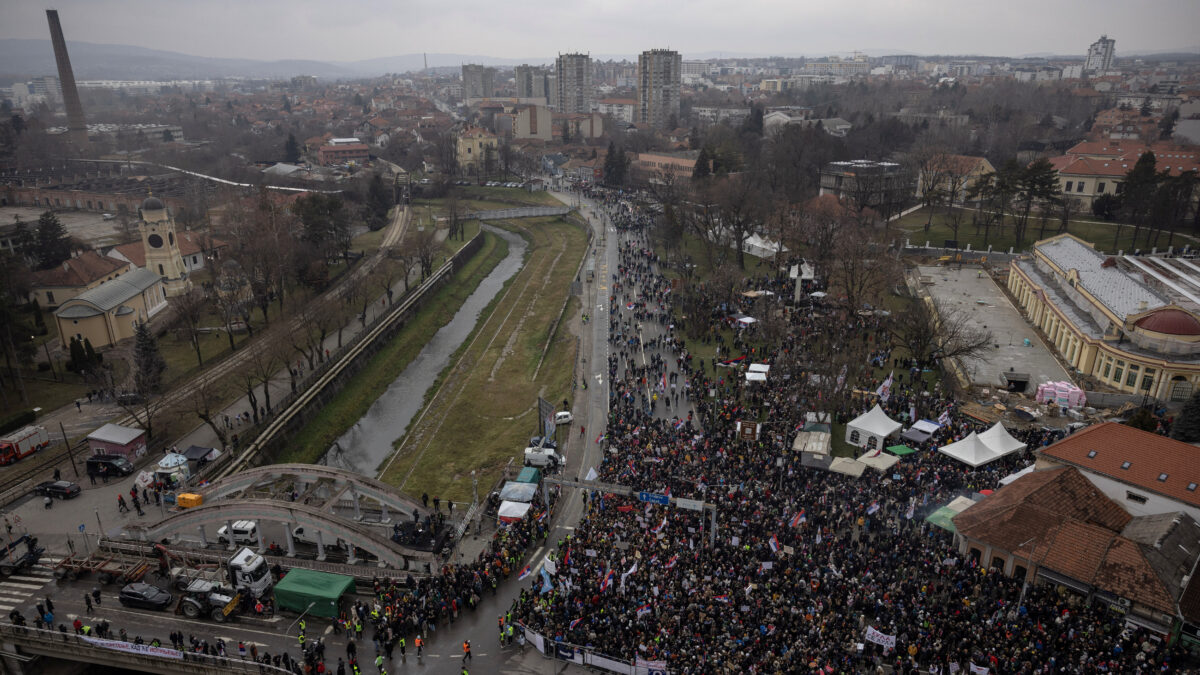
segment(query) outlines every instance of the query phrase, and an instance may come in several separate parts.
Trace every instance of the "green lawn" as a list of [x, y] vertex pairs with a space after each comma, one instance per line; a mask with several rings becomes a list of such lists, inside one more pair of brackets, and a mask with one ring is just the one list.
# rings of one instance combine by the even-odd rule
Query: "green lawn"
[[[941, 247], [946, 239], [954, 239], [954, 234], [949, 225], [950, 220], [944, 209], [938, 208], [927, 233], [924, 228], [929, 218], [928, 209], [921, 209], [903, 217], [890, 225], [895, 230], [899, 230], [916, 246], [922, 246], [927, 241], [934, 247]], [[1118, 250], [1133, 250], [1133, 225], [1120, 226], [1120, 237], [1114, 248], [1114, 238], [1117, 234], [1118, 224], [1086, 219], [1071, 220], [1067, 231], [1096, 245], [1098, 251], [1114, 253]], [[957, 240], [961, 249], [970, 243], [972, 250], [986, 251], [989, 243], [997, 251], [1006, 251], [1016, 245], [1011, 217], [1002, 228], [992, 227], [986, 243], [982, 228], [977, 231], [971, 223], [975, 211], [968, 209], [961, 209], [962, 218]], [[1043, 232], [1041, 220], [1035, 216], [1031, 216], [1027, 229], [1024, 245], [1021, 250], [1028, 250], [1036, 241], [1053, 236], [1058, 233], [1059, 222], [1057, 218], [1048, 218]], [[1193, 241], [1177, 234], [1173, 244], [1178, 247]], [[1166, 248], [1167, 233], [1160, 238], [1161, 248]]]
[[358, 420], [416, 356], [437, 331], [450, 320], [484, 277], [507, 255], [507, 244], [504, 240], [486, 233], [483, 246], [455, 275], [451, 282], [442, 286], [406, 323], [404, 327], [346, 385], [329, 403], [321, 408], [296, 435], [291, 438], [276, 461], [282, 462], [314, 462], [331, 446], [336, 439]]
[[357, 253], [369, 253], [377, 251], [382, 242], [387, 228], [382, 228], [379, 230], [373, 231], [369, 231], [351, 239], [350, 251]]

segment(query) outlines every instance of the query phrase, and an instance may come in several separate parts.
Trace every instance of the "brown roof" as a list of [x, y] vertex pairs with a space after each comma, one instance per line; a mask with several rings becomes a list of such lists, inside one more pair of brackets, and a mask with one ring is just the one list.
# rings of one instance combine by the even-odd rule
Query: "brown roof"
[[140, 242], [133, 242], [131, 243], [123, 244], [113, 247], [112, 251], [118, 252], [127, 259], [134, 265], [138, 267], [145, 267], [145, 256], [144, 245]]
[[1200, 484], [1200, 448], [1156, 434], [1113, 422], [1090, 426], [1038, 451], [1042, 457], [1074, 466], [1194, 506], [1200, 506], [1200, 496], [1196, 493]]
[[93, 251], [85, 251], [79, 255], [69, 259], [62, 264], [50, 269], [33, 272], [32, 277], [34, 287], [85, 287], [97, 281], [103, 280], [111, 275], [124, 269], [128, 263], [102, 256]]

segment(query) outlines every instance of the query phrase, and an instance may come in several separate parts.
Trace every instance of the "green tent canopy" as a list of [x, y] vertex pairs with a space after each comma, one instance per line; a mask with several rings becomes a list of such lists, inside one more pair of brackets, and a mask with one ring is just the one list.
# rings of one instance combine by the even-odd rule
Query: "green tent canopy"
[[947, 506], [943, 506], [926, 517], [925, 520], [936, 526], [946, 530], [952, 533], [956, 533], [956, 528], [952, 521], [953, 517], [958, 515], [958, 511], [953, 510]]
[[293, 567], [274, 588], [275, 599], [277, 608], [290, 610], [299, 613], [306, 612], [311, 615], [335, 619], [339, 614], [338, 602], [343, 594], [354, 590], [355, 582], [353, 577]]
[[905, 445], [896, 445], [885, 448], [887, 451], [896, 456], [903, 456], [917, 452], [916, 450]]

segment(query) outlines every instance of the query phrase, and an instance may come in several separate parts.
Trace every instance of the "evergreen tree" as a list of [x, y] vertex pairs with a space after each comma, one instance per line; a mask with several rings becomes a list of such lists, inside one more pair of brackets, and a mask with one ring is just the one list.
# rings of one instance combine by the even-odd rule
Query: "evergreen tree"
[[293, 133], [289, 133], [285, 145], [284, 153], [286, 162], [293, 163], [297, 162], [300, 158], [300, 152], [298, 144]]
[[83, 341], [83, 349], [87, 366], [90, 367], [94, 365], [98, 362], [98, 356], [89, 340], [86, 336]]
[[1184, 406], [1176, 418], [1171, 431], [1171, 437], [1177, 440], [1189, 443], [1200, 442], [1200, 390], [1198, 390]]
[[39, 217], [36, 235], [36, 247], [33, 253], [39, 269], [48, 269], [61, 263], [70, 257], [70, 242], [66, 229], [52, 211], [46, 211]]
[[149, 328], [147, 322], [139, 322], [135, 330], [134, 361], [134, 385], [137, 392], [145, 401], [162, 390], [162, 379], [166, 366], [165, 362], [158, 348], [157, 340]]
[[694, 180], [709, 177], [711, 170], [711, 158], [708, 152], [707, 148], [701, 148], [695, 164], [692, 177]]
[[70, 339], [69, 347], [70, 361], [68, 365], [68, 369], [74, 371], [81, 370], [86, 360], [86, 354], [84, 349], [76, 337], [72, 336]]
[[617, 160], [615, 143], [611, 139], [607, 149], [606, 156], [603, 165], [603, 174], [606, 183], [610, 185], [615, 184], [616, 175], [617, 171], [615, 165]]
[[34, 317], [35, 325], [44, 335], [46, 327], [43, 312], [37, 299], [35, 298], [31, 303], [31, 309]]
[[388, 213], [393, 204], [392, 192], [383, 182], [382, 177], [377, 173], [373, 177], [369, 184], [366, 202], [368, 213], [368, 225], [371, 230], [378, 230], [386, 225]]

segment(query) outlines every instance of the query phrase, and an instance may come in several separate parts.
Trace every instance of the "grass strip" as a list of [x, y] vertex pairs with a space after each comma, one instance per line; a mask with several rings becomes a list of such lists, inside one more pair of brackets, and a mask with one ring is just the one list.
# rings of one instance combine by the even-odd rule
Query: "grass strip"
[[289, 441], [278, 462], [315, 462], [340, 436], [363, 416], [370, 407], [416, 356], [437, 331], [451, 320], [465, 301], [483, 280], [507, 254], [508, 244], [501, 238], [485, 233], [483, 247], [453, 277], [450, 282], [440, 287], [409, 320], [406, 324], [345, 386], [329, 403], [313, 414], [310, 421]]

